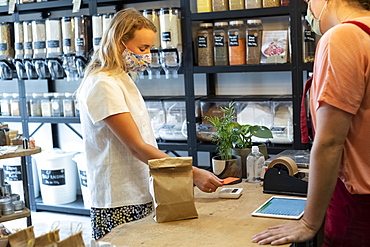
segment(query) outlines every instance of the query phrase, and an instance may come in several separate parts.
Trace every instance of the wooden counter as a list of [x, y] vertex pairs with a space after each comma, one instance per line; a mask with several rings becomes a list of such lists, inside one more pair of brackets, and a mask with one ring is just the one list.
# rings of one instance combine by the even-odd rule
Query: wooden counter
[[[225, 187], [244, 188], [242, 196], [238, 199], [222, 199], [218, 198], [218, 191], [210, 194], [202, 192], [197, 188], [195, 188], [195, 202], [199, 217], [196, 219], [185, 220], [163, 223], [156, 223], [153, 219], [151, 215], [141, 220], [122, 225], [117, 227], [103, 238], [100, 240], [110, 242], [118, 247], [123, 246], [135, 247], [138, 246], [164, 247], [165, 246], [178, 247], [182, 246], [186, 247], [201, 246], [199, 247], [216, 246], [226, 247], [243, 246], [259, 246], [251, 242], [252, 235], [267, 229], [270, 226], [286, 222], [288, 220], [259, 217], [252, 217], [251, 213], [273, 195], [269, 194], [262, 194], [262, 187], [258, 184], [243, 182], [235, 185], [222, 186]], [[291, 246], [289, 244], [280, 246]]]
[[14, 152], [8, 153], [4, 155], [0, 155], [0, 159], [13, 158], [18, 157], [22, 157], [34, 154], [42, 152], [40, 147], [36, 147], [33, 149], [24, 149], [20, 147]]

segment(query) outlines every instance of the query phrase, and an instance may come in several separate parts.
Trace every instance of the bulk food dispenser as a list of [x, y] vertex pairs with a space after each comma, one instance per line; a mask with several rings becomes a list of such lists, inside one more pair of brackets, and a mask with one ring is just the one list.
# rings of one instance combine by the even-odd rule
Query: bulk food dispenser
[[12, 79], [13, 75], [13, 70], [15, 69], [12, 61], [13, 59], [14, 54], [14, 50], [12, 46], [13, 44], [11, 34], [11, 27], [10, 23], [5, 22], [1, 22], [3, 23], [0, 23], [0, 78], [4, 80], [11, 79]]
[[33, 41], [32, 28], [32, 21], [24, 21], [23, 24], [23, 50], [24, 48], [23, 62], [26, 72], [28, 80], [29, 79], [35, 79], [38, 77], [33, 61], [33, 49], [32, 45]]
[[67, 81], [71, 81], [78, 80], [79, 75], [78, 72], [76, 64], [75, 59], [76, 52], [75, 47], [74, 21], [73, 17], [62, 17], [61, 23], [62, 35], [62, 44], [63, 58], [62, 56], [63, 64], [63, 68], [67, 77]]
[[186, 109], [184, 101], [164, 101], [164, 107], [166, 115], [166, 122], [163, 126], [158, 129], [158, 133], [161, 139], [171, 141], [183, 141], [187, 140], [187, 130]]
[[99, 14], [97, 14], [92, 16], [92, 28], [93, 44], [94, 52], [98, 49], [103, 33], [103, 15]]
[[47, 52], [47, 56], [46, 60], [49, 71], [50, 71], [51, 79], [59, 79], [64, 78], [64, 73], [62, 65], [62, 41], [61, 24], [59, 18], [52, 19], [47, 19], [45, 23], [46, 29], [46, 40]]
[[83, 78], [84, 74], [84, 70], [87, 64], [87, 61], [89, 57], [90, 44], [91, 36], [89, 31], [91, 26], [90, 23], [90, 18], [87, 16], [82, 16], [75, 16], [74, 18], [75, 30], [74, 28], [75, 38], [75, 46], [76, 52], [75, 63], [77, 68], [78, 74], [80, 78]]
[[15, 53], [13, 63], [15, 66], [17, 74], [17, 76], [20, 80], [22, 79], [26, 79], [27, 77], [26, 71], [23, 60], [24, 56], [24, 37], [23, 22], [14, 22], [14, 41]]
[[33, 55], [33, 63], [35, 67], [35, 69], [39, 79], [51, 78], [50, 77], [50, 73], [47, 65], [46, 58], [47, 53], [46, 48], [46, 33], [45, 20], [35, 20], [33, 21], [32, 22], [32, 33]]

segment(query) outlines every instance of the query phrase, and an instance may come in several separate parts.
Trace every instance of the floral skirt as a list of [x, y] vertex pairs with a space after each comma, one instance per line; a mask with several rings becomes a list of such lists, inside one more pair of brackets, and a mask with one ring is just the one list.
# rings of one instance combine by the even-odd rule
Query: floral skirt
[[138, 205], [132, 205], [113, 208], [91, 208], [90, 213], [92, 225], [92, 237], [97, 240], [103, 237], [108, 233], [115, 227], [122, 224], [141, 219], [147, 216], [152, 212], [153, 208], [152, 201], [150, 203]]

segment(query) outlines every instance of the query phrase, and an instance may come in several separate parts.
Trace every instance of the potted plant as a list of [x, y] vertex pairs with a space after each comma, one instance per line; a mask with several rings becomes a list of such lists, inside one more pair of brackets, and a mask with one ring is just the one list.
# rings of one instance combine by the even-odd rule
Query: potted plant
[[221, 117], [215, 116], [206, 116], [205, 119], [209, 121], [216, 129], [216, 133], [212, 136], [212, 140], [217, 144], [217, 150], [219, 155], [212, 158], [212, 163], [213, 171], [219, 178], [236, 177], [241, 179], [235, 182], [240, 182], [242, 178], [242, 168], [240, 158], [239, 156], [233, 154], [234, 143], [237, 141], [238, 134], [238, 129], [236, 128], [239, 124], [234, 121], [236, 117], [235, 114], [235, 110], [234, 106], [235, 102], [230, 102], [228, 106], [220, 108], [223, 113]]

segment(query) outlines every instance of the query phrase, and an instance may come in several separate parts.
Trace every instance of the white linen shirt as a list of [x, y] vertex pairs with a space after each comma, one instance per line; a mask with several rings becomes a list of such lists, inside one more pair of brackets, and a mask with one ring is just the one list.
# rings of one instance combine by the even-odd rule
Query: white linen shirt
[[99, 208], [109, 208], [148, 203], [152, 201], [148, 186], [149, 182], [149, 166], [133, 156], [125, 145], [120, 142], [103, 120], [109, 116], [114, 115], [119, 113], [130, 112], [139, 130], [144, 141], [156, 147], [157, 146], [144, 100], [135, 84], [126, 73], [115, 76], [110, 76], [106, 73], [101, 72], [89, 76], [84, 80], [79, 92], [78, 98], [80, 111], [81, 125], [83, 136], [83, 142], [85, 147], [87, 166], [87, 182], [91, 195], [92, 207]]

